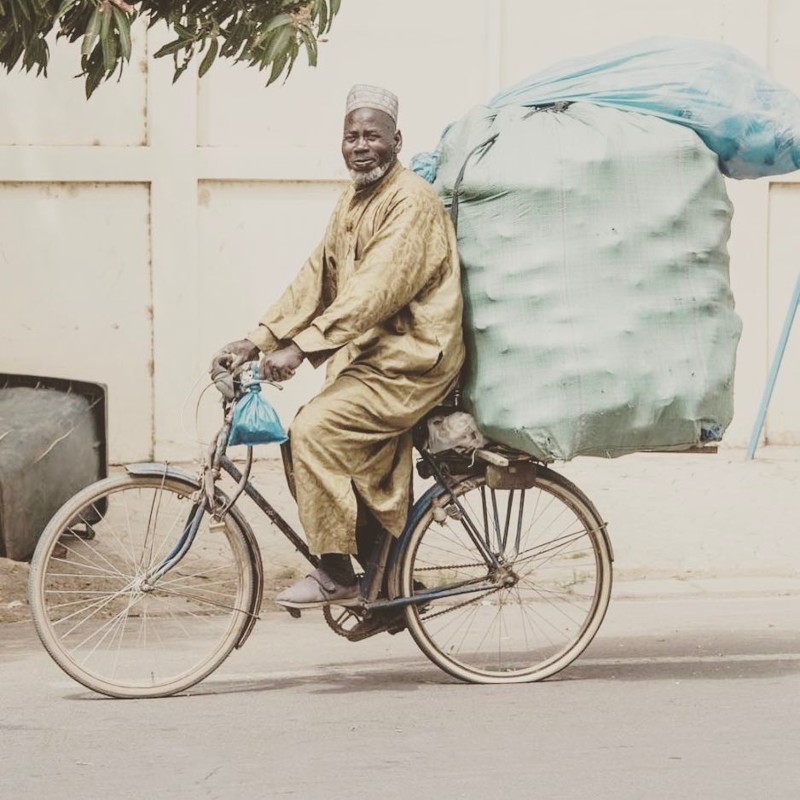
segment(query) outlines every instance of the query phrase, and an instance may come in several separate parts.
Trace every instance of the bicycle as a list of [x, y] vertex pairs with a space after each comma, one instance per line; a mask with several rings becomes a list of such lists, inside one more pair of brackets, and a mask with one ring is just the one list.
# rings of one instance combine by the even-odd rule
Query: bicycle
[[[166, 463], [130, 463], [122, 474], [96, 482], [67, 501], [45, 527], [31, 563], [29, 595], [35, 629], [50, 656], [71, 677], [93, 691], [120, 698], [160, 697], [182, 692], [205, 678], [247, 640], [261, 611], [264, 577], [262, 560], [254, 532], [236, 502], [245, 493], [313, 567], [319, 563], [304, 541], [249, 480], [254, 454], [249, 446], [242, 471], [226, 455], [234, 405], [247, 383], [236, 371], [233, 399], [223, 399], [223, 424], [208, 449], [198, 475]], [[358, 606], [326, 606], [322, 612], [333, 631], [355, 642], [381, 632], [397, 633], [407, 628], [419, 648], [433, 663], [458, 680], [477, 683], [516, 683], [542, 680], [564, 669], [584, 651], [599, 629], [610, 599], [613, 555], [604, 521], [586, 496], [570, 481], [525, 454], [492, 443], [467, 455], [451, 450], [433, 455], [426, 446], [424, 419], [414, 431], [419, 475], [434, 482], [414, 504], [400, 538], [385, 534], [362, 578]], [[217, 484], [224, 471], [237, 483], [229, 497]], [[283, 459], [291, 480], [290, 461]]]

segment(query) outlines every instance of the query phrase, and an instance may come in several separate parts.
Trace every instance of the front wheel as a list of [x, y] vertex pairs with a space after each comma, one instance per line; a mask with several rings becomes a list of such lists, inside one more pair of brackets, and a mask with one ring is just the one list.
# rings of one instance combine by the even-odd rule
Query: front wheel
[[433, 503], [412, 531], [400, 562], [399, 588], [403, 596], [436, 591], [449, 593], [419, 605], [409, 605], [406, 610], [408, 630], [420, 648], [437, 666], [458, 679], [478, 683], [531, 682], [547, 678], [570, 664], [588, 646], [603, 620], [611, 594], [612, 558], [602, 519], [586, 496], [567, 480], [546, 468], [538, 468], [533, 487], [526, 489], [491, 489], [483, 476], [465, 479], [453, 491], [476, 527], [483, 543], [498, 559], [501, 567], [491, 570], [466, 529], [462, 513], [453, 502]]
[[31, 564], [29, 591], [33, 620], [40, 639], [51, 656], [67, 674], [90, 689], [115, 697], [160, 697], [182, 691], [210, 674], [230, 653], [247, 625], [256, 587], [247, 538], [233, 513], [216, 524], [204, 513], [192, 547], [180, 561], [151, 585], [146, 578], [170, 553], [196, 511], [193, 485], [164, 476], [122, 476], [102, 480], [78, 493], [56, 513], [41, 536]]

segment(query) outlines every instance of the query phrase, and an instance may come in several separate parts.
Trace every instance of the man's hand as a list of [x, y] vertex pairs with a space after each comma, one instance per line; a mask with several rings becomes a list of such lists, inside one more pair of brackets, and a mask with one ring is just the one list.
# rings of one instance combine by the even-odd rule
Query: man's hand
[[247, 339], [242, 339], [230, 343], [226, 345], [214, 355], [211, 364], [210, 371], [213, 378], [215, 372], [224, 371], [230, 372], [242, 364], [248, 361], [257, 360], [259, 353], [259, 349], [253, 342]]
[[287, 380], [294, 376], [296, 370], [305, 358], [303, 351], [293, 341], [289, 345], [261, 357], [260, 371], [263, 378], [278, 382]]
[[224, 346], [212, 359], [209, 371], [211, 377], [220, 393], [228, 400], [232, 400], [234, 396], [233, 380], [230, 372], [243, 363], [257, 359], [259, 351], [256, 345], [248, 339], [242, 339], [230, 343]]

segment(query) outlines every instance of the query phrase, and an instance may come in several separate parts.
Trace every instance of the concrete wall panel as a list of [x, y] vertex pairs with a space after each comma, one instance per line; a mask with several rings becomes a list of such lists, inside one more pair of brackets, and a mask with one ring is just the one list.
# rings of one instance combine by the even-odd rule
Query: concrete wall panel
[[[198, 338], [201, 359], [205, 364], [217, 349], [229, 341], [242, 337], [257, 325], [259, 318], [278, 297], [322, 237], [326, 224], [343, 184], [201, 182], [199, 189], [199, 280], [200, 313], [203, 320]], [[298, 407], [312, 397], [323, 377], [325, 367], [315, 370], [305, 363], [294, 379], [286, 383], [284, 391], [265, 389], [287, 426]], [[209, 419], [208, 404], [204, 403], [203, 429], [219, 422], [215, 402]]]
[[46, 81], [18, 70], [8, 76], [4, 71], [0, 77], [0, 145], [79, 145], [94, 146], [145, 145], [147, 135], [147, 118], [146, 95], [147, 73], [146, 37], [141, 30], [132, 37], [132, 56], [119, 83], [113, 80], [97, 88], [90, 102], [86, 103], [83, 79], [73, 77], [80, 71], [80, 46], [56, 42], [53, 34], [49, 39], [51, 59]]
[[200, 84], [198, 104], [198, 144], [205, 146], [235, 146], [274, 151], [278, 158], [319, 163], [322, 178], [344, 177], [339, 151], [344, 104], [347, 91], [353, 83], [374, 83], [390, 87], [400, 98], [400, 122], [405, 134], [405, 155], [433, 148], [444, 126], [473, 105], [487, 99], [486, 67], [488, 47], [487, 20], [493, 0], [406, 0], [400, 8], [383, 0], [346, 0], [326, 43], [320, 44], [319, 69], [306, 69], [302, 53], [289, 82], [264, 89], [265, 74], [238, 67], [211, 70]]
[[[2, 368], [108, 382], [111, 408], [110, 459], [193, 457], [191, 412], [213, 349], [245, 332], [286, 283], [318, 239], [346, 174], [338, 151], [346, 90], [355, 82], [384, 83], [400, 95], [405, 163], [417, 152], [434, 148], [444, 126], [504, 87], [556, 61], [648, 35], [675, 34], [728, 42], [771, 69], [777, 78], [800, 92], [800, 6], [793, 0], [676, 0], [670, 2], [566, 0], [545, 6], [521, 0], [346, 0], [321, 51], [317, 70], [307, 68], [302, 54], [289, 81], [264, 88], [265, 74], [222, 61], [199, 83], [192, 67], [173, 85], [171, 60], [146, 58], [170, 37], [166, 30], [136, 31], [133, 60], [119, 83], [104, 84], [87, 104], [77, 72], [77, 48], [54, 43], [49, 80], [16, 74], [0, 78], [0, 249]], [[749, 439], [793, 279], [799, 183], [797, 174], [772, 181], [729, 182], [735, 213], [731, 243], [731, 281], [745, 327], [739, 351], [734, 420], [725, 441], [740, 446]], [[800, 440], [799, 394], [790, 372], [798, 354], [789, 349], [766, 427], [774, 443]], [[321, 374], [307, 367], [274, 398], [286, 422], [320, 382]], [[206, 395], [207, 420], [216, 424], [216, 405]]]
[[109, 437], [114, 460], [144, 457], [152, 450], [152, 414], [150, 257], [148, 239], [148, 186], [137, 184], [123, 185], [0, 183], [0, 217], [3, 229], [0, 245], [0, 351], [3, 371], [76, 379], [108, 384]]

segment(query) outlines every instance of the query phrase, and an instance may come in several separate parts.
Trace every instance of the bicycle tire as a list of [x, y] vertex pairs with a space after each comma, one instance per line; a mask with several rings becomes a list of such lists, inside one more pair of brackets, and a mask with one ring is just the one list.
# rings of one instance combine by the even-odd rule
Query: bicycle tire
[[[409, 536], [399, 560], [399, 589], [403, 596], [470, 585], [475, 592], [433, 599], [423, 605], [409, 605], [406, 609], [406, 624], [417, 645], [432, 662], [455, 678], [472, 683], [515, 683], [539, 681], [555, 674], [574, 661], [590, 643], [602, 623], [611, 595], [613, 557], [602, 519], [588, 498], [571, 482], [547, 468], [538, 467], [533, 486], [525, 490], [490, 490], [483, 476], [463, 479], [453, 491], [478, 527], [483, 540], [495, 554], [502, 552], [503, 531], [507, 532], [505, 548], [507, 564], [514, 584], [498, 588], [482, 556], [467, 532], [454, 502], [431, 503]], [[508, 552], [508, 538], [516, 539], [517, 520], [520, 532], [519, 554]]]
[[174, 477], [120, 475], [91, 484], [65, 503], [46, 526], [30, 564], [29, 597], [34, 625], [44, 647], [61, 669], [89, 689], [112, 697], [127, 698], [161, 697], [184, 691], [213, 672], [237, 644], [248, 623], [257, 583], [244, 522], [237, 513], [228, 513], [212, 531], [209, 514], [204, 513], [194, 542], [187, 555], [149, 589], [141, 589], [141, 578], [148, 568], [160, 563], [175, 544], [191, 514], [196, 485]]

